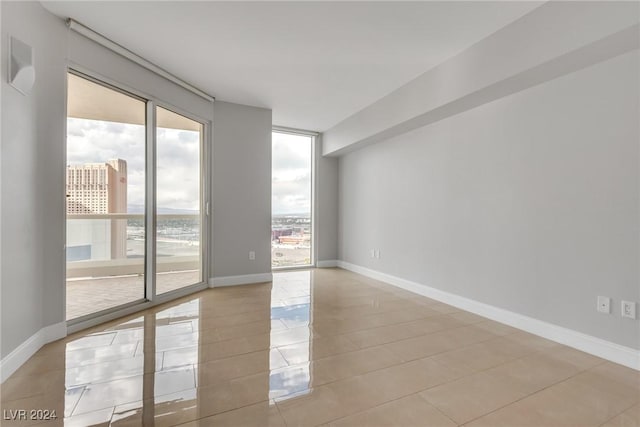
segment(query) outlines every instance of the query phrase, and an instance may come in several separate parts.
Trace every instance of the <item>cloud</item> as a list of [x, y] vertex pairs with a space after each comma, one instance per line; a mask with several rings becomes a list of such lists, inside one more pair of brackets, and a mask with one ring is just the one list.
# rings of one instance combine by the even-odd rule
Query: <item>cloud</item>
[[195, 143], [199, 142], [199, 132], [193, 131], [178, 131], [178, 138], [180, 142], [187, 143]]
[[273, 133], [272, 170], [272, 210], [276, 214], [310, 213], [311, 205], [311, 138], [302, 136]]
[[200, 143], [199, 132], [193, 131], [180, 131], [173, 129], [158, 129], [157, 146], [156, 154], [157, 158], [157, 170], [156, 174], [157, 184], [157, 206], [178, 209], [188, 209], [195, 210], [199, 209], [200, 199]]
[[[127, 161], [128, 183], [128, 205], [143, 205], [145, 201], [145, 173], [146, 155], [144, 126], [82, 119], [69, 118], [67, 124], [67, 155], [69, 164], [102, 163], [108, 160], [119, 158]], [[186, 209], [199, 210], [200, 185], [199, 176], [199, 164], [200, 148], [198, 132], [192, 131], [181, 131], [170, 129], [158, 129], [157, 148], [157, 206], [161, 208]]]
[[272, 147], [272, 166], [274, 170], [308, 168], [310, 163], [311, 155], [311, 145], [309, 139], [307, 138], [300, 140], [283, 139], [274, 137]]
[[[69, 164], [102, 163], [111, 159], [120, 158], [127, 161], [128, 171], [128, 203], [132, 205], [143, 205], [145, 201], [145, 173], [146, 155], [144, 126], [138, 125], [69, 118], [67, 124], [67, 151]], [[159, 128], [158, 132], [156, 153], [157, 161], [157, 206], [161, 208], [186, 209], [198, 210], [200, 203], [200, 138], [198, 132]], [[311, 206], [311, 138], [302, 136], [273, 133], [272, 169], [272, 209], [275, 214], [309, 213]]]
[[126, 132], [127, 131], [126, 124], [122, 123], [112, 122], [106, 122], [106, 129], [109, 133], [114, 134], [121, 134]]

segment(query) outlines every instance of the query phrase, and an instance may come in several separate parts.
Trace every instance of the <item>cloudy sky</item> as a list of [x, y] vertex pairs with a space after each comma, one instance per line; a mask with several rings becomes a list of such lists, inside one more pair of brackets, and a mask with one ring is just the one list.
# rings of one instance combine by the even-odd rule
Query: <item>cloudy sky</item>
[[[73, 165], [96, 162], [101, 163], [111, 159], [119, 158], [127, 161], [128, 177], [128, 205], [144, 205], [145, 183], [145, 126], [92, 120], [68, 118], [67, 127], [67, 149], [68, 163]], [[199, 210], [199, 132], [159, 128], [157, 140], [157, 171], [158, 207], [162, 208]]]
[[272, 138], [273, 145], [272, 158], [273, 173], [272, 178], [272, 209], [274, 214], [310, 213], [311, 177], [311, 138], [309, 137], [277, 133], [273, 133]]
[[[111, 159], [121, 158], [127, 161], [128, 173], [128, 205], [144, 206], [145, 174], [145, 126], [92, 120], [69, 118], [67, 124], [68, 164], [101, 163]], [[158, 132], [157, 147], [157, 169], [158, 208], [198, 210], [199, 206], [199, 168], [193, 165], [199, 165], [199, 132], [159, 128]], [[272, 205], [274, 214], [310, 213], [311, 177], [311, 137], [273, 133], [272, 178]]]

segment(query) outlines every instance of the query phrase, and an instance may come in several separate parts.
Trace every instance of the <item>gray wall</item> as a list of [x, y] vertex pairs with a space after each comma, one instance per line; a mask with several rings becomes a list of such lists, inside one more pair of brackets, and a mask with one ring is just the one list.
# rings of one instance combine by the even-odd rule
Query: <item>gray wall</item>
[[315, 177], [316, 181], [315, 188], [316, 195], [315, 224], [317, 259], [319, 261], [331, 261], [338, 260], [338, 158], [322, 156], [322, 136], [316, 137], [316, 166]]
[[[65, 148], [66, 59], [69, 47], [67, 29], [63, 21], [46, 11], [36, 2], [1, 2], [2, 34], [2, 145], [0, 169], [1, 184], [1, 273], [0, 298], [1, 309], [0, 354], [3, 358], [41, 328], [64, 321], [64, 288]], [[271, 164], [271, 111], [216, 101], [214, 109], [213, 178], [213, 248], [211, 252], [212, 274], [216, 277], [270, 272]], [[30, 96], [23, 96], [7, 84], [7, 47], [9, 33], [35, 48], [36, 83]], [[171, 84], [157, 84], [144, 91], [160, 97], [168, 96], [182, 108], [193, 109], [205, 118], [210, 116], [207, 106], [196, 102], [183, 106], [189, 96], [173, 97]], [[75, 40], [74, 46], [82, 44], [83, 49], [74, 49], [75, 60], [90, 69], [96, 69], [104, 49], [94, 44], [95, 56], [81, 41]], [[110, 70], [97, 70], [112, 75], [120, 69], [112, 61]], [[256, 250], [256, 261], [248, 261], [248, 250]]]
[[[620, 317], [620, 299], [640, 301], [639, 244], [640, 219], [639, 132], [639, 54], [634, 51], [366, 148], [340, 158], [340, 259], [634, 348], [640, 348], [640, 321]], [[596, 295], [613, 297], [612, 315], [603, 315], [596, 312]], [[380, 249], [380, 259], [369, 258], [369, 249]]]
[[518, 91], [623, 52], [638, 47], [638, 24], [640, 20], [640, 2], [585, 1], [548, 1], [532, 11], [452, 57], [329, 129], [324, 135], [324, 154], [338, 155], [375, 142], [390, 138]]
[[[213, 216], [212, 239], [213, 244], [212, 257], [212, 276], [217, 277], [271, 273], [270, 235], [271, 225], [271, 139], [272, 119], [271, 110], [218, 101], [214, 105], [213, 148]], [[252, 250], [256, 252], [256, 260], [250, 261], [247, 254]]]
[[[2, 2], [2, 54], [1, 79], [2, 101], [1, 195], [2, 201], [1, 224], [2, 231], [1, 288], [1, 357], [5, 356], [41, 328], [63, 320], [64, 295], [63, 291], [65, 258], [64, 253], [64, 166], [66, 75], [66, 28], [63, 22], [47, 12], [36, 2]], [[32, 93], [28, 96], [23, 95], [7, 84], [8, 38], [11, 34], [33, 47], [35, 54], [36, 80]]]

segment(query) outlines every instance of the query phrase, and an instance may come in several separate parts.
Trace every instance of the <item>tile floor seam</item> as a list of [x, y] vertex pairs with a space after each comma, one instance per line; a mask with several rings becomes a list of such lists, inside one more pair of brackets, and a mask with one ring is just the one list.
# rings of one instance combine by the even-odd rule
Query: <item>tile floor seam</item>
[[[330, 381], [316, 386], [312, 388], [329, 386], [339, 382], [349, 380], [394, 367], [406, 365], [420, 360], [424, 360], [428, 358], [422, 358], [420, 359], [415, 359], [410, 361], [406, 361], [393, 365], [379, 368], [356, 375], [351, 376]], [[451, 381], [446, 381], [441, 383], [404, 395], [398, 397], [378, 404], [373, 407], [378, 406], [413, 395], [418, 394], [431, 388], [439, 386]], [[296, 391], [286, 395], [278, 396], [278, 399], [282, 402], [287, 402], [287, 396], [296, 396], [300, 391]], [[317, 425], [321, 425], [337, 420], [335, 419], [328, 421]], [[442, 366], [445, 366], [435, 361], [432, 361]], [[279, 405], [280, 402], [276, 401], [275, 404]], [[361, 412], [371, 409], [372, 407], [366, 409]], [[351, 416], [352, 414], [345, 416], [346, 417]], [[435, 406], [428, 402], [430, 405]], [[461, 377], [455, 379], [460, 379]]]
[[328, 424], [361, 414], [362, 414], [375, 408], [401, 400], [412, 396], [416, 396], [418, 397], [435, 410], [446, 418], [453, 422], [456, 426], [460, 424], [453, 420], [434, 405], [430, 402], [429, 402], [420, 395], [424, 390], [421, 390], [407, 395], [403, 395], [368, 408], [334, 419], [315, 425], [315, 426], [319, 426]]
[[436, 406], [431, 403], [425, 398], [420, 394], [425, 390], [421, 390], [423, 391], [416, 392], [419, 398], [423, 400], [430, 405], [437, 411], [446, 418], [450, 420], [451, 422], [457, 426], [461, 426], [459, 425], [461, 424], [454, 420], [446, 414]]
[[[320, 384], [316, 385], [311, 388], [323, 387], [334, 384], [338, 382], [360, 377], [366, 375], [377, 372], [382, 370], [400, 366], [408, 364], [422, 359], [417, 359], [410, 361], [404, 361], [400, 363], [383, 367], [368, 371], [355, 375], [350, 376], [336, 379]], [[294, 391], [290, 393], [282, 395], [277, 397], [278, 399], [282, 399], [299, 394], [301, 391]], [[306, 365], [314, 362], [301, 362], [301, 363], [284, 367], [278, 369], [284, 369], [288, 367], [297, 367]], [[242, 377], [233, 378], [235, 380], [244, 378], [262, 373], [269, 372], [271, 371], [264, 371]]]
[[[418, 338], [427, 336], [442, 332], [449, 331], [465, 327], [472, 326], [469, 324], [461, 324], [453, 327], [429, 332], [406, 338], [402, 338], [397, 340], [386, 342], [382, 344], [377, 344], [373, 346], [363, 347], [361, 349], [373, 347], [380, 345], [385, 345]], [[347, 335], [355, 332], [368, 331], [389, 326], [396, 326], [401, 324], [392, 324], [383, 326], [348, 332], [334, 335], [334, 336], [343, 335]], [[500, 336], [498, 334], [487, 339], [489, 340]], [[412, 323], [417, 320], [412, 320], [413, 321], [403, 322], [401, 323]], [[483, 342], [485, 340], [476, 342], [477, 343]], [[487, 331], [489, 333], [493, 335], [492, 333]], [[470, 344], [472, 345], [476, 343]], [[416, 319], [421, 320], [423, 319]]]
[[578, 375], [579, 375], [590, 370], [591, 368], [587, 369], [582, 369], [568, 377], [548, 385], [542, 388], [532, 392], [518, 399], [484, 414], [477, 417], [462, 424], [463, 426], [468, 424], [480, 418], [482, 418], [498, 411], [506, 407], [517, 403], [523, 400], [533, 396], [559, 384], [566, 382]]
[[[71, 416], [73, 416], [89, 414], [93, 412], [105, 410], [110, 408], [114, 409], [121, 406], [133, 404], [137, 402], [143, 402], [147, 399], [141, 398], [143, 399], [136, 399], [122, 402], [102, 408], [95, 409], [88, 411], [75, 414], [72, 411]], [[193, 389], [191, 388], [176, 390], [169, 393], [155, 395], [150, 399], [155, 399], [166, 396]], [[81, 396], [76, 403], [74, 407], [74, 412], [86, 390], [86, 386]], [[246, 406], [251, 406], [249, 405], [243, 405]], [[194, 389], [198, 387], [194, 387]]]
[[[68, 368], [58, 368], [46, 371], [48, 373], [58, 372], [63, 371], [68, 371], [73, 369], [89, 367], [94, 367], [103, 363], [116, 362], [123, 360], [127, 360], [132, 357], [124, 357], [122, 358], [114, 359], [101, 362], [98, 362], [84, 365], [80, 365], [72, 366]], [[19, 375], [15, 377], [13, 375], [8, 379], [15, 379], [33, 377], [39, 376], [42, 374], [36, 373], [35, 374], [23, 375]], [[135, 376], [140, 374], [132, 374]], [[135, 357], [141, 357], [140, 355]]]
[[87, 386], [83, 386], [83, 388], [82, 392], [80, 396], [74, 404], [72, 410], [68, 413], [71, 415], [69, 415], [70, 417], [73, 416], [76, 409], [80, 401], [80, 400], [84, 395], [87, 390]]
[[599, 427], [601, 427], [605, 425], [615, 418], [619, 416], [640, 403], [640, 400], [638, 400], [630, 406], [617, 413], [613, 416], [600, 425]]
[[[160, 360], [161, 371], [164, 370], [165, 370], [164, 367], [165, 354], [166, 352], [164, 351], [162, 352], [161, 353], [161, 362]], [[156, 362], [157, 364], [157, 361]], [[155, 372], [155, 369], [154, 370]]]
[[[135, 357], [135, 353], [136, 354], [141, 343], [141, 341], [139, 340], [135, 342], [137, 343], [136, 344], [132, 355]], [[142, 343], [142, 344], [144, 348], [144, 343]], [[120, 360], [120, 358], [116, 359], [119, 360]], [[66, 359], [65, 362], [66, 364]], [[66, 357], [66, 354], [65, 355]]]
[[[309, 362], [303, 362], [294, 364], [290, 364], [287, 359], [280, 351], [281, 348], [304, 343], [309, 341], [302, 340], [300, 341], [289, 343], [283, 345], [245, 352], [219, 358], [209, 360], [204, 362], [198, 363], [198, 365], [217, 361], [221, 361], [234, 358], [238, 356], [257, 353], [273, 349], [276, 349], [280, 353], [290, 366], [295, 366]], [[441, 330], [423, 334], [405, 339], [373, 345], [365, 347], [360, 347], [351, 341], [348, 337], [344, 337], [358, 348], [356, 350], [348, 351], [332, 354], [312, 360], [314, 361], [318, 361], [339, 355], [342, 355], [359, 351], [373, 349], [377, 347], [382, 347], [388, 344], [422, 337], [443, 331]], [[480, 341], [468, 344], [457, 348], [464, 348], [500, 337], [496, 335], [488, 338], [487, 340]], [[199, 347], [201, 346], [188, 346], [190, 347], [185, 347], [166, 350], [162, 352], [163, 354], [169, 351], [180, 350], [184, 348]], [[332, 337], [339, 336], [337, 335], [319, 337], [314, 339], [325, 339]], [[468, 326], [470, 325], [461, 325], [450, 329], [450, 330]], [[452, 350], [446, 350], [432, 355], [434, 356]], [[176, 369], [183, 365], [172, 367], [170, 369]], [[421, 359], [422, 358], [407, 360], [405, 362]], [[87, 367], [91, 365], [83, 365]], [[213, 343], [208, 343], [208, 345]]]
[[[281, 349], [277, 347], [269, 350], [276, 350], [278, 353], [283, 359], [287, 364], [287, 366], [285, 367], [279, 368], [277, 369], [282, 369], [293, 366], [299, 365], [300, 364], [296, 364], [292, 365], [289, 361], [282, 353], [280, 350]], [[311, 363], [310, 360], [309, 362], [305, 362], [307, 363]], [[271, 371], [271, 370], [272, 369], [268, 370]]]
[[289, 427], [289, 424], [288, 424], [286, 419], [282, 413], [281, 409], [277, 402], [274, 399], [274, 406], [275, 406], [278, 413], [285, 426], [285, 427]]
[[615, 415], [608, 419], [598, 426], [599, 427], [607, 426], [605, 425], [608, 423], [615, 418], [621, 415], [627, 411], [632, 408], [636, 405], [638, 405], [638, 402], [637, 402], [628, 407], [621, 411], [615, 414]]
[[[141, 400], [142, 399], [137, 399], [129, 401], [122, 402], [115, 405], [111, 405], [103, 408], [100, 408], [76, 414], [72, 413], [77, 409], [77, 406], [87, 390], [88, 390], [87, 386], [94, 385], [105, 384], [111, 382], [138, 377], [144, 377], [144, 375], [135, 375], [123, 378], [119, 378], [111, 381], [96, 382], [74, 386], [71, 388], [80, 387], [84, 387], [83, 391], [80, 397], [76, 403], [72, 412], [71, 411], [72, 416], [85, 414], [97, 411], [106, 409], [112, 406], [115, 408], [119, 406], [131, 404]], [[187, 388], [178, 390], [174, 390], [169, 393], [160, 394], [156, 395], [154, 392], [154, 398], [166, 396], [192, 389], [196, 389], [199, 387], [195, 386]], [[191, 365], [191, 369], [195, 371], [195, 369], [193, 369], [193, 365]], [[189, 370], [188, 369], [181, 369], [183, 370]]]
[[[579, 371], [568, 377], [548, 385], [538, 390], [532, 392], [520, 398], [494, 410], [461, 424], [454, 421], [457, 424], [461, 426], [468, 424], [479, 418], [481, 418], [490, 414], [534, 395], [548, 388], [552, 387], [565, 381], [567, 381], [576, 376], [589, 371], [593, 368], [607, 362], [605, 359], [591, 367], [586, 369], [577, 368]], [[495, 368], [535, 355], [543, 353], [545, 350], [540, 350], [511, 360], [507, 362], [480, 370], [467, 373], [459, 377], [454, 380], [428, 387], [416, 393], [420, 393], [445, 384], [450, 383], [482, 373], [486, 373]], [[435, 360], [433, 362], [442, 366], [446, 366]], [[424, 359], [429, 359], [437, 355], [432, 355]]]
[[[463, 349], [479, 344], [484, 343], [493, 339], [501, 337], [496, 335], [488, 338], [488, 339], [466, 344], [460, 346], [453, 349], [448, 349], [431, 354], [427, 356], [416, 358], [404, 361], [407, 362], [429, 358], [443, 354], [451, 351]], [[426, 336], [443, 331], [438, 331], [426, 334], [414, 337], [412, 337], [392, 342], [382, 344], [380, 345], [384, 345], [406, 341]], [[461, 327], [467, 327], [470, 325], [462, 325]], [[368, 348], [375, 347], [377, 346], [365, 347]], [[451, 329], [457, 329], [458, 327], [456, 327]]]
[[197, 374], [198, 370], [195, 364], [192, 365], [193, 372], [194, 388], [198, 389], [198, 381]]
[[[407, 323], [410, 323], [426, 319], [431, 317], [446, 316], [446, 314], [438, 313], [440, 314], [434, 314], [410, 320], [394, 322], [388, 324], [359, 329], [348, 331], [343, 332], [333, 335], [329, 335], [332, 336], [343, 335], [358, 332], [365, 331], [369, 331], [375, 329], [387, 327], [391, 326], [395, 326]], [[469, 324], [460, 326], [470, 326]], [[402, 312], [402, 309], [397, 311]], [[439, 331], [434, 331], [437, 332]]]
[[116, 406], [113, 406], [111, 411], [111, 415], [109, 417], [109, 424], [111, 424], [111, 420], [112, 420], [115, 413], [115, 410]]
[[90, 385], [96, 385], [105, 384], [116, 381], [120, 381], [137, 377], [142, 377], [153, 374], [164, 373], [175, 371], [186, 371], [190, 369], [195, 370], [196, 365], [192, 363], [187, 364], [183, 365], [164, 370], [155, 370], [152, 372], [144, 372], [132, 374], [124, 374], [121, 376], [112, 377], [112, 379], [106, 380], [99, 380], [93, 381], [86, 383], [80, 383], [71, 385], [70, 388], [83, 387]]
[[198, 416], [194, 418], [187, 421], [181, 422], [177, 424], [172, 424], [169, 426], [176, 427], [182, 425], [188, 424], [209, 418], [210, 418], [245, 408], [270, 401], [272, 399], [267, 399], [254, 402], [235, 407], [211, 414], [202, 416]]

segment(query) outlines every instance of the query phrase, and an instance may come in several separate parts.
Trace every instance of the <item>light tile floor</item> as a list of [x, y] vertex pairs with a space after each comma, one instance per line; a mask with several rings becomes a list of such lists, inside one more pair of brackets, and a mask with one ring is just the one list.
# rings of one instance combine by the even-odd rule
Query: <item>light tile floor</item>
[[[22, 421], [3, 420], [2, 426], [38, 424], [76, 426], [96, 425], [279, 426], [316, 425], [343, 426], [638, 426], [640, 422], [640, 373], [452, 307], [343, 270], [327, 269], [276, 273], [273, 283], [208, 290], [71, 336], [44, 347], [1, 386], [3, 419], [23, 409], [27, 419]], [[55, 411], [57, 419], [46, 422], [30, 418], [47, 416], [47, 411]]]

